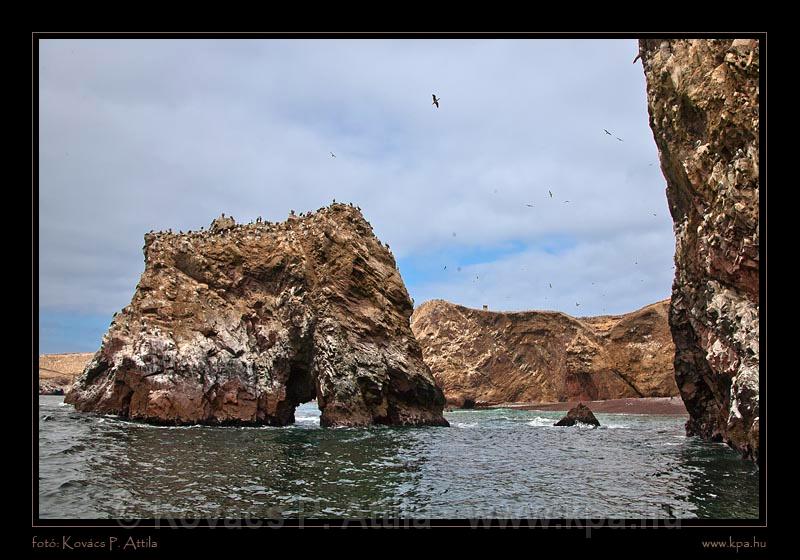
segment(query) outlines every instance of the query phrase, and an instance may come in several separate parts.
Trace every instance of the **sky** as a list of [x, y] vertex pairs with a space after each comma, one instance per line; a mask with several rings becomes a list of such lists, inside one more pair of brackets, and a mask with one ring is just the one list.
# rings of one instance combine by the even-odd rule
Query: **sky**
[[[648, 124], [645, 81], [635, 40], [535, 39], [321, 40], [104, 40], [46, 39], [39, 42], [39, 353], [95, 351], [114, 314], [129, 303], [143, 268], [143, 234], [151, 229], [196, 230], [223, 212], [244, 223], [257, 217], [282, 222], [292, 209], [303, 213], [336, 201], [357, 203], [380, 239], [390, 245], [416, 307], [428, 299], [443, 299], [467, 306], [495, 310], [557, 310], [577, 316], [625, 313], [670, 296], [674, 239], [655, 142]], [[432, 104], [432, 93], [441, 99], [439, 109]]]

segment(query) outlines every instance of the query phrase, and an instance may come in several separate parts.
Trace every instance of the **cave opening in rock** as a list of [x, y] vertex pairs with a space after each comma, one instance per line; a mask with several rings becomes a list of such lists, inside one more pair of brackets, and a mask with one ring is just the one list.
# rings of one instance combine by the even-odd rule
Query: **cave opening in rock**
[[298, 406], [313, 401], [317, 399], [317, 383], [313, 370], [312, 345], [304, 343], [289, 364], [289, 373], [286, 382], [286, 403], [289, 410], [288, 419], [290, 424], [295, 422], [295, 413]]
[[308, 365], [299, 361], [293, 361], [290, 367], [290, 371], [286, 386], [287, 398], [296, 406], [316, 399], [316, 384], [314, 379], [310, 372]]

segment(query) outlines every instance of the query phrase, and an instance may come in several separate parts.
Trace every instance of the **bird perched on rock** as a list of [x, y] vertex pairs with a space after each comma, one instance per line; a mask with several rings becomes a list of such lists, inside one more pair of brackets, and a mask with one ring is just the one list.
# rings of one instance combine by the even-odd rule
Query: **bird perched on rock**
[[433, 101], [432, 104], [439, 108], [439, 98], [434, 94], [432, 94]]

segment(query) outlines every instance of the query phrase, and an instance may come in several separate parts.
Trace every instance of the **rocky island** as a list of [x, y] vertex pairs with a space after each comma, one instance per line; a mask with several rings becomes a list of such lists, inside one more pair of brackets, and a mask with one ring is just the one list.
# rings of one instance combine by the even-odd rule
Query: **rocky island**
[[570, 409], [567, 415], [554, 424], [554, 426], [572, 426], [579, 424], [589, 425], [595, 427], [599, 427], [600, 423], [589, 408], [581, 402], [578, 405]]
[[207, 231], [148, 233], [144, 244], [145, 268], [130, 304], [116, 314], [96, 354], [64, 398], [79, 410], [116, 414], [127, 418], [160, 423], [260, 424], [285, 425], [293, 423], [295, 406], [316, 398], [323, 426], [408, 425], [448, 425], [442, 414], [445, 401], [441, 389], [437, 387], [409, 325], [413, 306], [389, 248], [376, 238], [371, 227], [355, 206], [337, 203], [313, 213], [293, 215], [283, 223], [255, 222], [238, 226], [231, 217], [220, 216]]
[[686, 433], [728, 443], [747, 457], [758, 458], [760, 414], [759, 395], [759, 44], [757, 39], [718, 40], [692, 39], [666, 40], [648, 39], [640, 41], [640, 54], [646, 79], [650, 124], [659, 152], [676, 239], [675, 269], [669, 318], [675, 346], [675, 376], [690, 416]]
[[674, 348], [667, 319], [669, 300], [662, 301], [625, 315], [575, 318], [561, 312], [549, 311], [500, 312], [473, 309], [440, 300], [433, 300], [420, 305], [412, 316], [412, 330], [421, 344], [424, 358], [438, 382], [443, 388], [449, 404], [456, 406], [521, 402], [542, 402], [674, 396], [678, 394], [673, 367]]

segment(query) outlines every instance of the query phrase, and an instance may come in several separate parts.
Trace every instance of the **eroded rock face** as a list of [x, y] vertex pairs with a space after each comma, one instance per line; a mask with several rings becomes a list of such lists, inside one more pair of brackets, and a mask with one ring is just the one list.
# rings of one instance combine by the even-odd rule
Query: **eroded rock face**
[[76, 377], [80, 375], [94, 354], [88, 353], [69, 353], [67, 354], [43, 354], [39, 356], [39, 393], [46, 395], [63, 395], [73, 383]]
[[421, 344], [424, 358], [438, 382], [443, 388], [449, 404], [462, 407], [466, 402], [494, 404], [510, 402], [545, 402], [669, 396], [677, 395], [673, 366], [674, 349], [668, 323], [668, 301], [663, 301], [622, 316], [575, 318], [559, 312], [532, 311], [508, 313], [471, 309], [441, 300], [432, 300], [418, 307], [412, 316], [412, 330]]
[[130, 304], [115, 316], [99, 350], [64, 399], [80, 410], [117, 414], [134, 419], [167, 423], [255, 423], [285, 425], [293, 422], [295, 405], [317, 398], [323, 427], [380, 424], [411, 425], [448, 425], [442, 415], [444, 397], [422, 359], [420, 348], [408, 324], [413, 307], [390, 251], [375, 236], [357, 208], [338, 203], [308, 216], [292, 216], [285, 222], [236, 225], [230, 217], [216, 219], [210, 231], [182, 234], [162, 233], [145, 235], [145, 268]]
[[667, 181], [667, 192], [676, 238], [675, 267], [670, 322], [676, 347], [675, 370], [677, 383], [690, 415], [686, 433], [728, 443], [748, 457], [757, 458], [759, 449], [759, 49], [758, 40], [647, 40], [639, 41], [646, 80], [650, 123], [660, 154], [661, 166]]
[[554, 424], [554, 426], [573, 426], [579, 423], [599, 427], [600, 423], [589, 408], [581, 403], [580, 403], [578, 405], [569, 410], [566, 416]]

